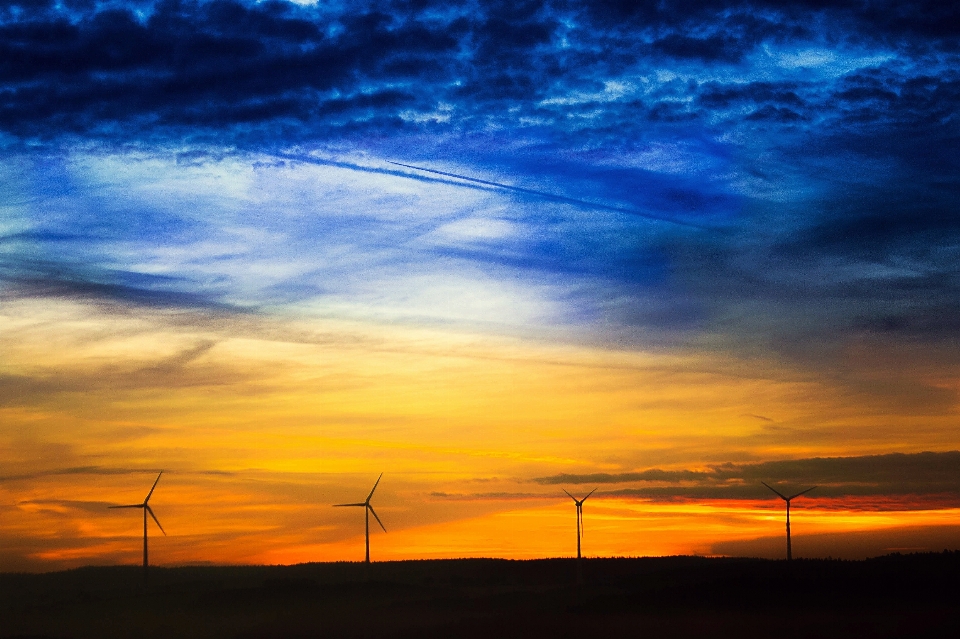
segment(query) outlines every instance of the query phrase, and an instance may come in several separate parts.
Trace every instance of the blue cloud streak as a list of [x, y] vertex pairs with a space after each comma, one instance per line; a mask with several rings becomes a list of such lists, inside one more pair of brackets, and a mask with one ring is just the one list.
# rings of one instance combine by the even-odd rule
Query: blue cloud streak
[[[712, 333], [796, 353], [857, 335], [950, 343], [960, 314], [957, 196], [960, 192], [960, 52], [955, 9], [941, 3], [767, 2], [550, 3], [482, 2], [458, 6], [417, 2], [305, 6], [220, 0], [209, 2], [10, 4], [0, 18], [0, 125], [7, 160], [23, 187], [5, 193], [10, 219], [0, 243], [0, 271], [8, 291], [99, 296], [140, 303], [261, 309], [319, 300], [396, 305], [416, 292], [376, 293], [377, 283], [416, 281], [424, 288], [457, 271], [464, 286], [483, 280], [537, 289], [566, 310], [539, 319], [609, 331], [617, 341]], [[103, 186], [65, 173], [66, 157], [127, 153], [132, 148], [166, 158], [171, 185], [196, 168], [225, 166], [299, 189], [296, 159], [373, 172], [367, 185], [340, 173], [303, 199], [248, 202], [228, 203], [198, 194], [206, 210], [187, 215], [176, 203], [109, 192], [119, 200], [104, 203]], [[392, 174], [388, 160], [515, 186], [524, 193], [457, 192], [443, 180]], [[664, 227], [625, 212], [720, 228], [723, 232]], [[171, 263], [129, 258], [190, 248], [194, 257]], [[411, 179], [412, 187], [383, 186], [379, 179]], [[205, 241], [219, 244], [216, 254], [203, 251]], [[258, 263], [278, 273], [263, 278]]]

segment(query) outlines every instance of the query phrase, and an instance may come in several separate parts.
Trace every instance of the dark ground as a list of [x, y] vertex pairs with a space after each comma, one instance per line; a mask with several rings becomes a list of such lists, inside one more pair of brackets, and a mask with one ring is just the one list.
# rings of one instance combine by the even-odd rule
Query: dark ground
[[287, 567], [188, 567], [151, 569], [149, 587], [145, 587], [139, 567], [95, 567], [48, 574], [0, 574], [0, 637], [194, 638], [431, 637], [479, 638], [640, 637], [655, 639], [678, 637], [947, 637], [960, 638], [960, 551], [931, 554], [893, 555], [864, 561], [720, 559], [688, 557], [584, 560], [585, 587], [577, 587], [575, 560], [451, 560], [375, 563], [368, 569], [360, 563], [307, 564]]

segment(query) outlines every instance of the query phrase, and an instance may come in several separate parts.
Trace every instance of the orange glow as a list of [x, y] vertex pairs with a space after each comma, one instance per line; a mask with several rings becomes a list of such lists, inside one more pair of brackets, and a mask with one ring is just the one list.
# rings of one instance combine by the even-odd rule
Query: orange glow
[[[386, 473], [373, 503], [390, 532], [373, 534], [374, 559], [491, 556], [519, 558], [570, 555], [575, 547], [573, 507], [556, 487], [531, 480], [561, 473], [623, 472], [649, 468], [700, 469], [731, 461], [941, 450], [957, 446], [954, 415], [891, 414], [889, 407], [860, 404], [846, 391], [766, 361], [742, 362], [720, 354], [620, 352], [485, 335], [362, 322], [168, 317], [161, 312], [131, 316], [77, 303], [22, 300], [0, 309], [0, 372], [22, 385], [21, 401], [0, 410], [0, 570], [41, 570], [92, 563], [138, 563], [142, 520], [128, 511], [108, 511], [106, 505], [142, 501], [158, 469], [166, 471], [151, 502], [169, 537], [149, 525], [155, 563], [354, 561], [362, 558], [362, 511], [330, 508], [330, 504], [363, 499], [379, 472]], [[690, 554], [723, 554], [723, 543], [781, 536], [783, 512], [777, 501], [720, 500], [657, 502], [604, 497], [605, 487], [585, 505], [585, 552], [591, 556]], [[798, 554], [802, 554], [803, 536], [960, 525], [955, 495], [805, 499], [794, 510]]]

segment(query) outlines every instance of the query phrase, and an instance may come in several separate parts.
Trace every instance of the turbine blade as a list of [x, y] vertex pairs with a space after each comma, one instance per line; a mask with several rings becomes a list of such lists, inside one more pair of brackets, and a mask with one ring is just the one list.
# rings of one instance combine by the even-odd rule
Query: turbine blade
[[111, 509], [128, 508], [143, 508], [145, 504], [135, 504], [133, 505], [123, 505], [113, 506], [109, 506], [107, 507]]
[[374, 485], [371, 491], [366, 500], [367, 505], [368, 504], [382, 477], [383, 473], [381, 473]]
[[595, 488], [589, 492], [581, 501], [581, 503], [585, 501], [586, 501], [586, 499], [594, 493], [598, 488]]
[[788, 498], [781, 493], [764, 482], [761, 481], [762, 484], [775, 493], [780, 497], [786, 501]]
[[565, 490], [567, 489], [562, 489], [567, 495], [577, 503], [579, 504], [579, 502], [577, 502], [576, 498], [567, 491]]
[[157, 484], [158, 483], [163, 471], [160, 471], [157, 478], [154, 483], [145, 500], [144, 501], [144, 505], [146, 505], [152, 495]]
[[584, 527], [583, 520], [582, 507], [578, 512], [579, 523], [580, 527], [580, 532], [582, 538], [584, 535]]
[[162, 533], [166, 536], [165, 530], [163, 528], [159, 521], [156, 517], [152, 510], [149, 506], [145, 506], [146, 510], [150, 515], [156, 523], [157, 525], [160, 529]]
[[387, 532], [372, 506], [368, 504], [366, 504], [366, 506], [373, 515], [378, 523], [380, 525], [384, 532]]
[[364, 503], [360, 503], [338, 504], [332, 506], [334, 507], [362, 507], [367, 506], [367, 503], [363, 502]]
[[793, 499], [813, 490], [815, 488], [817, 488], [817, 486], [812, 486], [814, 487], [809, 488], [789, 497], [788, 499]]

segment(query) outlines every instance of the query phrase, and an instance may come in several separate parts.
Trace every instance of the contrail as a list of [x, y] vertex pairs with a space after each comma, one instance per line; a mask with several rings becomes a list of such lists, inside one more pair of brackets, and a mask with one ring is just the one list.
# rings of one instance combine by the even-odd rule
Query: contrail
[[351, 170], [405, 178], [426, 182], [444, 184], [488, 192], [499, 190], [507, 190], [588, 209], [605, 210], [632, 215], [656, 221], [687, 227], [709, 230], [719, 230], [713, 227], [643, 212], [635, 209], [601, 204], [554, 194], [461, 175], [397, 162], [385, 161], [393, 165], [442, 176], [449, 179], [420, 176], [401, 171], [365, 166], [349, 162], [293, 154], [279, 153], [273, 156], [289, 160]]
[[387, 160], [388, 163], [407, 168], [436, 174], [476, 183], [491, 187], [508, 190], [583, 207], [626, 213], [643, 217], [653, 220], [697, 228], [709, 228], [702, 225], [645, 213], [632, 209], [601, 204], [549, 193], [461, 175], [453, 173], [420, 167]]

